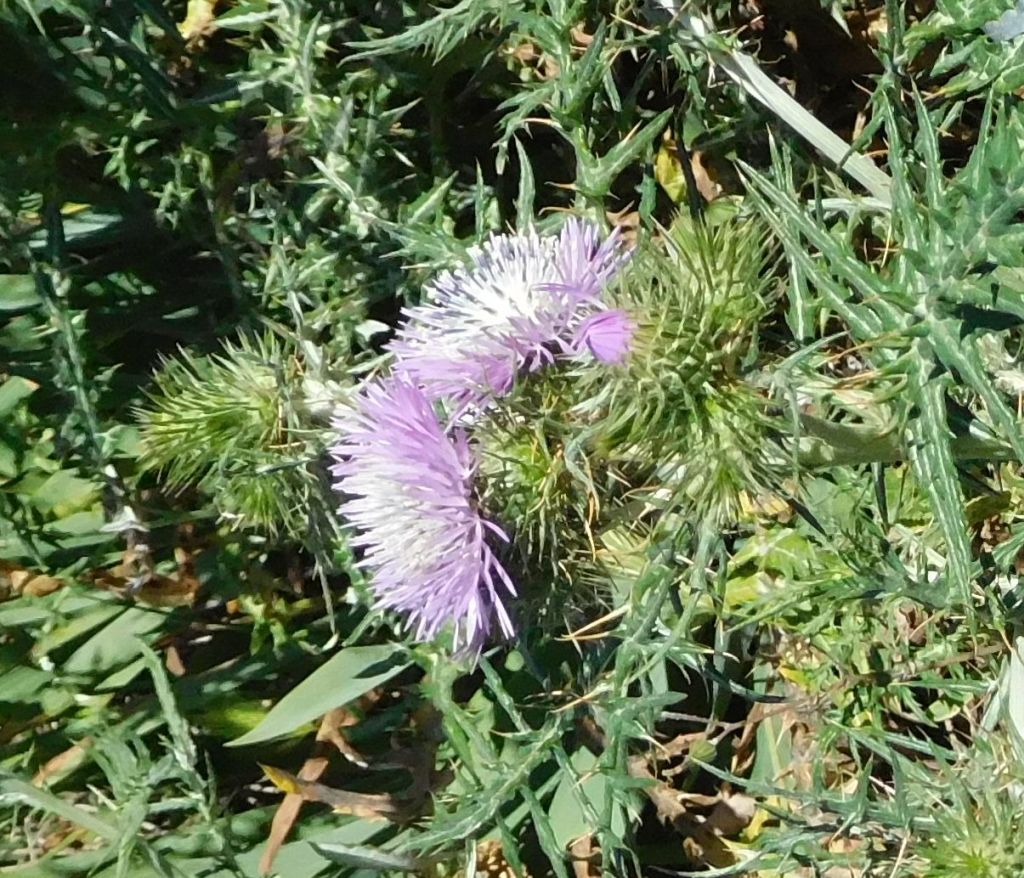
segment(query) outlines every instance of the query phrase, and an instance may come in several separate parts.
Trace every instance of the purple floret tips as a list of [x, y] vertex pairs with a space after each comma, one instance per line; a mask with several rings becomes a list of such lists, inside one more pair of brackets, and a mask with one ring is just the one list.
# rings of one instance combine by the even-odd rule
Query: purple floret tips
[[624, 246], [617, 227], [603, 241], [599, 228], [593, 224], [573, 217], [563, 227], [559, 240], [559, 280], [551, 286], [564, 288], [574, 306], [587, 303], [597, 304], [604, 289], [616, 276], [631, 256], [631, 251]]
[[506, 638], [515, 633], [501, 597], [516, 594], [514, 585], [485, 539], [489, 533], [505, 538], [499, 529], [481, 516], [472, 499], [471, 486], [476, 464], [465, 434], [461, 430], [446, 431], [427, 395], [406, 377], [372, 380], [363, 386], [352, 408], [336, 421], [342, 437], [333, 449], [335, 486], [345, 497], [339, 511], [356, 532], [352, 544], [364, 552], [360, 565], [372, 571], [371, 586], [378, 607], [402, 613], [417, 640], [432, 640], [449, 622], [453, 627], [456, 651], [477, 654], [486, 642], [495, 620]]
[[599, 361], [606, 364], [622, 364], [630, 352], [635, 327], [629, 315], [621, 309], [607, 309], [592, 314], [581, 323], [576, 331], [572, 347], [577, 354], [587, 350]]
[[517, 375], [540, 368], [554, 361], [554, 352], [562, 350], [586, 308], [598, 304], [602, 292], [630, 256], [615, 231], [604, 239], [597, 225], [571, 218], [558, 236], [541, 237], [535, 233], [494, 236], [472, 252], [470, 265], [443, 274], [428, 288], [427, 303], [404, 309], [405, 320], [390, 348], [395, 357], [394, 370], [424, 389], [430, 399], [447, 401], [458, 407], [477, 405], [490, 397], [500, 397], [511, 389]]

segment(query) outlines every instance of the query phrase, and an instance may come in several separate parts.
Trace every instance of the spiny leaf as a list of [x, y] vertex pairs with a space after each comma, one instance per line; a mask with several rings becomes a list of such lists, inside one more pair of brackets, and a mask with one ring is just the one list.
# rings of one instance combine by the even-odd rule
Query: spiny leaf
[[954, 320], [935, 321], [929, 321], [929, 340], [940, 360], [948, 367], [965, 380], [968, 384], [982, 399], [995, 425], [1017, 454], [1019, 460], [1024, 461], [1024, 436], [1019, 419], [996, 388], [992, 377], [985, 368], [976, 347], [959, 332], [960, 324]]
[[929, 504], [943, 538], [948, 560], [946, 575], [951, 587], [959, 593], [961, 600], [966, 600], [972, 571], [971, 549], [964, 512], [964, 499], [950, 447], [952, 435], [947, 422], [945, 396], [946, 380], [933, 374], [934, 364], [920, 345], [910, 375], [912, 394], [918, 410], [917, 415], [907, 426], [908, 453], [918, 480], [929, 499]]

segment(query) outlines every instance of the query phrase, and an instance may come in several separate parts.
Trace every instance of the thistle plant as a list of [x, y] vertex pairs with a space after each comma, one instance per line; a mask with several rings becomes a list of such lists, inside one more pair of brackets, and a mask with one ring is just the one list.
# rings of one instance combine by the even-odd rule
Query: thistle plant
[[[479, 653], [495, 619], [506, 638], [515, 630], [502, 598], [522, 592], [530, 622], [567, 618], [593, 607], [601, 594], [576, 592], [576, 583], [601, 581], [598, 538], [632, 517], [633, 534], [650, 540], [679, 511], [693, 512], [717, 528], [732, 523], [744, 492], [762, 489], [774, 479], [782, 449], [773, 442], [761, 395], [744, 374], [744, 363], [756, 344], [754, 328], [768, 306], [765, 230], [756, 223], [730, 219], [709, 228], [682, 220], [629, 266], [614, 233], [602, 241], [593, 226], [570, 219], [556, 238], [529, 233], [493, 238], [473, 253], [467, 267], [440, 276], [426, 302], [405, 311], [406, 322], [391, 345], [392, 377], [370, 379], [336, 423], [341, 438], [333, 450], [342, 517], [353, 527], [379, 606], [402, 611], [417, 639], [432, 639], [450, 621], [457, 649]], [[641, 497], [641, 515], [627, 510]]]
[[915, 850], [917, 865], [912, 874], [921, 878], [1000, 878], [1024, 873], [1024, 790], [1020, 782], [1020, 763], [1017, 751], [1000, 730], [961, 753], [956, 763], [941, 766], [947, 783], [938, 788], [925, 777], [909, 784], [912, 794], [920, 794], [929, 806], [927, 818], [921, 819], [924, 826], [922, 843]]
[[[6, 163], [0, 175], [0, 619], [0, 868], [6, 874], [235, 875], [480, 874], [503, 862], [514, 875], [859, 874], [906, 878], [990, 878], [1022, 875], [1020, 752], [975, 757], [1005, 727], [1019, 744], [1024, 506], [1021, 345], [1024, 310], [1024, 122], [1020, 39], [1003, 39], [1015, 0], [798, 4], [603, 0], [91, 2], [4, 4]], [[276, 817], [258, 765], [278, 766], [293, 779]]]
[[672, 497], [670, 505], [681, 503], [699, 516], [727, 526], [734, 519], [742, 492], [762, 490], [779, 479], [783, 452], [775, 438], [764, 395], [755, 385], [757, 376], [748, 373], [757, 350], [757, 326], [771, 305], [772, 276], [768, 264], [768, 234], [757, 220], [726, 216], [706, 224], [683, 217], [641, 251], [628, 275], [609, 298], [630, 336], [629, 349], [616, 368], [602, 369], [599, 361], [578, 370], [580, 387], [573, 413], [588, 425], [589, 440], [609, 458], [655, 476], [653, 494]]
[[[754, 221], [725, 216], [708, 224], [684, 218], [643, 245], [632, 260], [614, 232], [604, 237], [593, 224], [569, 218], [558, 235], [496, 235], [471, 252], [468, 263], [428, 284], [423, 303], [409, 308], [389, 350], [389, 374], [369, 378], [340, 405], [331, 452], [341, 521], [350, 526], [377, 608], [397, 611], [417, 640], [431, 640], [450, 627], [456, 652], [477, 655], [494, 632], [512, 638], [517, 611], [541, 629], [579, 622], [608, 598], [602, 550], [606, 533], [645, 548], [675, 533], [687, 518], [718, 529], [735, 523], [744, 493], [765, 491], [781, 479], [782, 449], [766, 411], [766, 398], [746, 372], [757, 342], [755, 328], [770, 304], [765, 228]], [[170, 360], [159, 375], [151, 405], [141, 413], [146, 457], [176, 487], [194, 483], [214, 495], [221, 513], [270, 530], [283, 521], [290, 534], [302, 536], [301, 510], [317, 484], [308, 460], [320, 435], [299, 360], [272, 336], [228, 346], [218, 355]]]
[[574, 380], [568, 369], [553, 369], [518, 384], [508, 396], [487, 409], [474, 428], [480, 462], [480, 503], [513, 536], [508, 548], [508, 560], [520, 585], [519, 613], [532, 626], [547, 629], [579, 623], [586, 613], [605, 601], [609, 588], [600, 576], [591, 579], [588, 575], [595, 566], [596, 531], [603, 519], [602, 505], [618, 494], [625, 480], [617, 481], [596, 451], [581, 442], [580, 423], [570, 415]]
[[[361, 564], [370, 570], [378, 605], [403, 612], [418, 639], [433, 639], [447, 622], [453, 626], [456, 650], [479, 654], [495, 618], [505, 637], [515, 633], [499, 593], [516, 594], [516, 587], [495, 555], [494, 540], [509, 541], [502, 530], [480, 514], [474, 480], [478, 457], [464, 428], [485, 415], [490, 406], [541, 367], [573, 353], [572, 332], [588, 312], [599, 310], [601, 292], [625, 261], [614, 233], [602, 241], [595, 227], [570, 219], [557, 238], [528, 234], [497, 236], [471, 253], [468, 266], [442, 275], [432, 288], [436, 300], [405, 310], [406, 321], [390, 349], [394, 357], [391, 378], [369, 381], [335, 423], [342, 439], [332, 448], [337, 491], [348, 497], [339, 510], [356, 532], [353, 544], [367, 549]], [[509, 517], [510, 505], [502, 510], [524, 537], [543, 545], [544, 534], [533, 527], [533, 514], [564, 499], [543, 487], [560, 478], [544, 459], [523, 462], [531, 476], [538, 476], [547, 496], [529, 498]], [[489, 457], [513, 461], [523, 448], [493, 451]], [[536, 422], [535, 412], [527, 412], [526, 423]]]
[[951, 811], [941, 811], [935, 833], [918, 853], [925, 864], [919, 873], [922, 878], [1003, 878], [1024, 872], [1024, 810], [1021, 806], [1019, 791], [1008, 793], [982, 793], [979, 800], [967, 800]]
[[521, 394], [508, 404], [494, 407], [477, 427], [484, 502], [499, 518], [516, 524], [516, 548], [521, 557], [546, 568], [551, 575], [566, 575], [563, 543], [567, 534], [574, 533], [583, 538], [589, 525], [591, 508], [596, 504], [592, 477], [572, 461], [571, 425], [559, 416], [558, 380], [533, 381], [532, 410], [525, 404]]
[[766, 230], [755, 220], [726, 219], [712, 225], [681, 217], [656, 244], [642, 248], [629, 275], [610, 297], [612, 306], [631, 322], [630, 354], [621, 358], [623, 368], [609, 371], [591, 368], [581, 375], [584, 397], [576, 408], [583, 417], [601, 418], [602, 439], [619, 447], [641, 446], [652, 456], [671, 451], [672, 444], [678, 441], [699, 398], [742, 379], [744, 363], [755, 350], [757, 324], [768, 308], [767, 289], [773, 281], [766, 269]]

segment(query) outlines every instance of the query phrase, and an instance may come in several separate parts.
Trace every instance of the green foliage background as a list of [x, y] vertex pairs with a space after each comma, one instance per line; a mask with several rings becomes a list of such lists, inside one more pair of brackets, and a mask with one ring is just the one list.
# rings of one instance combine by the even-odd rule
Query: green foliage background
[[[270, 868], [279, 875], [475, 874], [587, 875], [675, 874], [1012, 878], [1024, 873], [1021, 833], [1024, 759], [1024, 658], [1019, 649], [1024, 548], [1021, 324], [1024, 319], [1024, 116], [1020, 105], [1022, 40], [994, 42], [981, 31], [1010, 1], [692, 3], [678, 23], [629, 0], [461, 0], [457, 3], [267, 0], [228, 2], [21, 0], [0, 6], [0, 320], [0, 866], [12, 876], [257, 876], [283, 793], [304, 789], [307, 800]], [[532, 602], [521, 640], [488, 653], [476, 670], [452, 661], [441, 645], [406, 644], [390, 620], [368, 612], [323, 467], [332, 408], [379, 357], [401, 305], [490, 231], [557, 226], [568, 210], [636, 231], [642, 248], [621, 302], [649, 309], [651, 348], [610, 382], [578, 374], [586, 406], [623, 413], [610, 436], [665, 463], [657, 475], [675, 491], [658, 531], [627, 501], [576, 575], [584, 592]], [[523, 550], [541, 556], [587, 513], [587, 502], [556, 476], [563, 457], [525, 437], [522, 473], [493, 501], [528, 510], [537, 472], [552, 514], [531, 520]], [[800, 105], [887, 173], [871, 195], [812, 148], [816, 132]], [[766, 70], [783, 91], [757, 101], [747, 61]], [[293, 778], [311, 758], [327, 760], [311, 788]]]

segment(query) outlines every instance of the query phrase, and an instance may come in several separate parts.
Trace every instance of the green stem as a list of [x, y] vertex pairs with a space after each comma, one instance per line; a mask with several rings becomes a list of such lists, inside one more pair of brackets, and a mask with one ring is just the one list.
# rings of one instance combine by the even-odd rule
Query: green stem
[[146, 539], [147, 529], [132, 503], [128, 487], [108, 456], [97, 413], [91, 396], [84, 355], [79, 342], [80, 329], [76, 326], [67, 297], [72, 282], [65, 270], [63, 221], [58, 203], [51, 199], [44, 206], [43, 213], [47, 231], [45, 264], [32, 258], [32, 270], [37, 288], [60, 345], [55, 357], [59, 373], [84, 426], [90, 454], [96, 467], [105, 483], [110, 501], [108, 505], [108, 523], [116, 526], [123, 534], [130, 553], [136, 556], [136, 563], [145, 576], [149, 575], [151, 565]]

